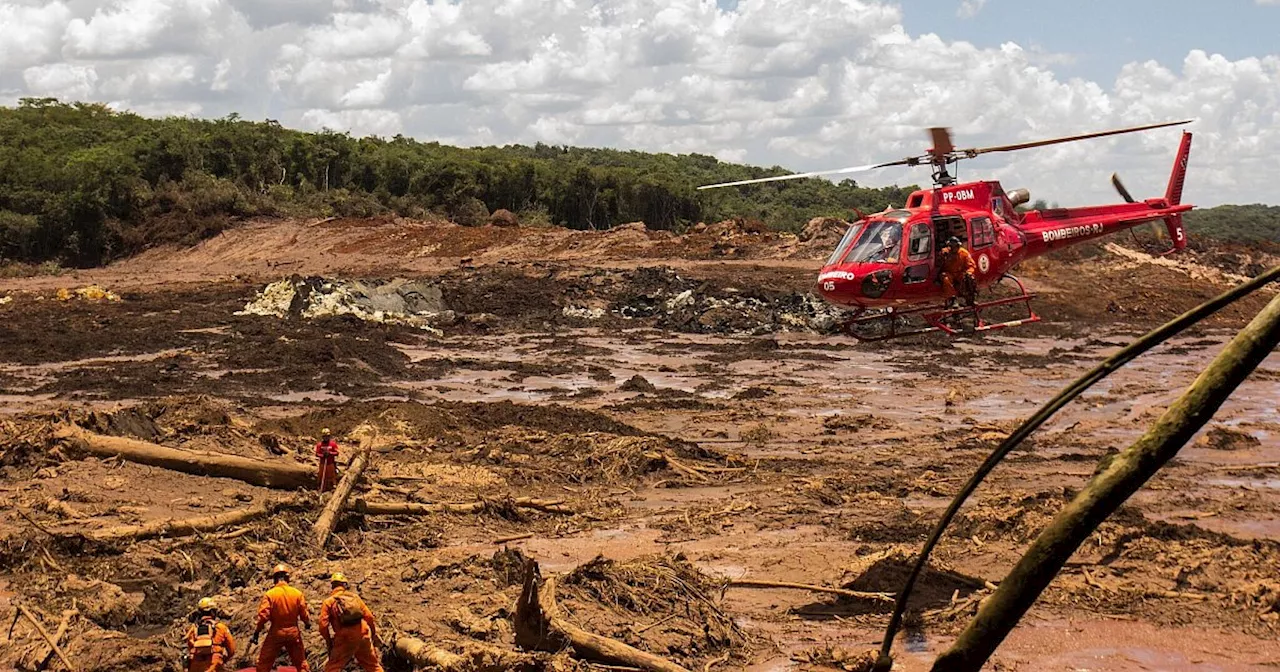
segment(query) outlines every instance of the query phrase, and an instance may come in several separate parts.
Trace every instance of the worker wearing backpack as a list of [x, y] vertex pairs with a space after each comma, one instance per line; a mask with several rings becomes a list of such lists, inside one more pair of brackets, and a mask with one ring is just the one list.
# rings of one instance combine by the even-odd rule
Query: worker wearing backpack
[[224, 661], [234, 657], [236, 649], [234, 640], [227, 626], [219, 621], [216, 606], [211, 598], [206, 597], [200, 600], [194, 617], [195, 621], [188, 629], [184, 638], [187, 646], [187, 657], [186, 672], [222, 672]]
[[341, 672], [353, 657], [364, 672], [383, 672], [376, 649], [382, 646], [376, 627], [374, 616], [360, 597], [349, 590], [349, 584], [342, 572], [335, 572], [331, 577], [332, 594], [323, 602], [320, 612], [319, 630], [326, 643], [328, 657], [324, 672]]

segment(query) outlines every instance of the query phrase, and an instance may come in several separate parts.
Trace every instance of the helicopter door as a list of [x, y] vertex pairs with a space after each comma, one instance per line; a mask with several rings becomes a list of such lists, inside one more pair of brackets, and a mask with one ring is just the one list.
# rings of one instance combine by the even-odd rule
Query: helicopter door
[[927, 223], [917, 223], [911, 227], [908, 240], [907, 255], [907, 265], [903, 274], [903, 282], [908, 285], [921, 283], [927, 281], [931, 276], [933, 253], [933, 238], [931, 226]]

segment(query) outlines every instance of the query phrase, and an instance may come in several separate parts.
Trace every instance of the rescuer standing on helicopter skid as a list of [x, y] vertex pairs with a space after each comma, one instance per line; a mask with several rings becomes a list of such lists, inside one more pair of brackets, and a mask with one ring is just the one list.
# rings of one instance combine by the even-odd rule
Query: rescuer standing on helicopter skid
[[349, 584], [342, 572], [335, 572], [331, 577], [332, 594], [321, 605], [319, 620], [319, 631], [326, 644], [328, 656], [324, 672], [341, 672], [353, 657], [364, 672], [383, 672], [377, 650], [383, 644], [377, 633], [375, 618], [363, 600], [348, 588]]
[[946, 242], [946, 246], [941, 256], [940, 281], [950, 306], [958, 294], [962, 298], [965, 306], [973, 307], [976, 299], [976, 265], [970, 253], [963, 247], [959, 238], [953, 235]]
[[227, 626], [219, 621], [216, 606], [211, 598], [206, 597], [200, 600], [194, 617], [196, 622], [188, 628], [184, 638], [187, 648], [186, 663], [185, 668], [186, 672], [223, 672], [223, 664], [226, 660], [234, 657], [236, 652], [235, 642]]
[[309, 628], [311, 619], [303, 594], [288, 584], [291, 571], [287, 565], [280, 564], [273, 567], [272, 574], [275, 585], [265, 593], [259, 605], [256, 628], [251, 639], [251, 644], [256, 644], [265, 625], [270, 624], [266, 640], [262, 644], [256, 663], [256, 672], [270, 672], [282, 650], [287, 652], [292, 665], [300, 672], [309, 672], [311, 668], [307, 662], [299, 624], [304, 628]]
[[323, 428], [321, 440], [315, 445], [315, 454], [319, 461], [317, 478], [320, 492], [327, 492], [335, 487], [337, 478], [336, 469], [336, 462], [339, 452], [338, 443], [332, 438], [330, 429]]

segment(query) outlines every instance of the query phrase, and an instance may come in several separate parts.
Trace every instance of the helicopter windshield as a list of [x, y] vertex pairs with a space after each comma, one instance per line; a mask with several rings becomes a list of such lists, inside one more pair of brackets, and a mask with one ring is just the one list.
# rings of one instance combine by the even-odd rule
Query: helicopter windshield
[[844, 263], [853, 263], [874, 262], [895, 263], [899, 257], [899, 252], [902, 234], [902, 223], [897, 221], [872, 221], [867, 224], [863, 235], [859, 238], [857, 243], [844, 259]]
[[865, 225], [865, 220], [860, 220], [851, 224], [835, 249], [831, 256], [827, 260], [825, 265], [831, 265], [837, 263], [845, 254], [852, 243], [856, 238], [858, 233]]

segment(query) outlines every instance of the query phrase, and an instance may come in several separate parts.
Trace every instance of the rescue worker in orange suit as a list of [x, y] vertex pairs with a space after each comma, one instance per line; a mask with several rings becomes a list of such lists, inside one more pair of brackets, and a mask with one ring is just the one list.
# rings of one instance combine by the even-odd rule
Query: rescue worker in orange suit
[[321, 440], [315, 445], [315, 454], [319, 461], [317, 478], [320, 492], [327, 492], [335, 487], [337, 479], [336, 460], [339, 453], [338, 443], [332, 437], [329, 428], [323, 428]]
[[235, 642], [227, 626], [218, 620], [218, 614], [214, 601], [207, 597], [200, 600], [194, 617], [195, 623], [188, 628], [184, 638], [187, 648], [187, 663], [185, 667], [187, 672], [222, 672], [224, 662], [234, 657], [236, 652]]
[[940, 273], [940, 281], [949, 306], [954, 303], [954, 298], [958, 295], [962, 298], [965, 306], [974, 306], [977, 288], [975, 275], [976, 265], [970, 253], [963, 247], [959, 238], [953, 236], [946, 241], [946, 246], [941, 256]]
[[320, 612], [319, 630], [326, 643], [328, 657], [324, 672], [341, 672], [353, 657], [364, 672], [383, 672], [377, 649], [383, 645], [377, 633], [376, 622], [373, 615], [361, 598], [349, 590], [349, 584], [343, 573], [337, 572], [331, 576], [332, 593], [323, 603]]
[[256, 663], [256, 672], [270, 672], [282, 650], [286, 651], [292, 664], [300, 672], [309, 672], [310, 668], [307, 662], [299, 622], [303, 628], [310, 628], [311, 618], [303, 594], [288, 584], [291, 571], [287, 565], [281, 564], [274, 567], [271, 574], [276, 584], [264, 594], [259, 606], [255, 631], [251, 639], [251, 644], [257, 644], [263, 628], [270, 624], [266, 639], [260, 648]]

